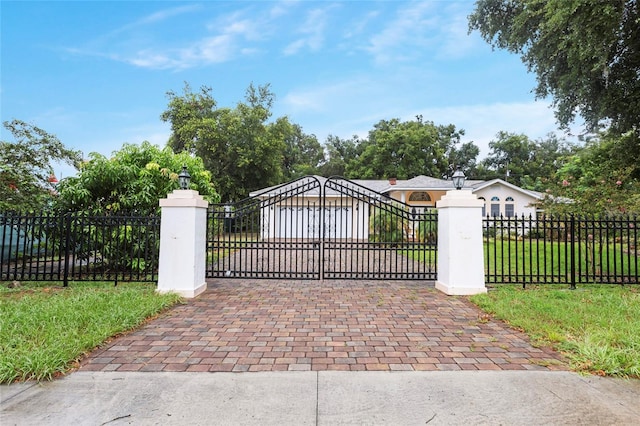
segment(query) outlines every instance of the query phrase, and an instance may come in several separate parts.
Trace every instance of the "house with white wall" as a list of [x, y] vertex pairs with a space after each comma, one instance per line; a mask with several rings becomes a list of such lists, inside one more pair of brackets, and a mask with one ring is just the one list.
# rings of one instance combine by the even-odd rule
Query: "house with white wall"
[[[466, 180], [463, 189], [468, 189], [486, 204], [482, 215], [511, 217], [525, 215], [535, 215], [537, 203], [541, 201], [543, 197], [541, 193], [523, 189], [501, 179], [494, 179], [489, 181], [477, 180]], [[387, 181], [367, 181], [353, 180], [356, 182], [366, 185], [373, 183], [372, 187], [396, 200], [403, 202], [411, 206], [432, 208], [448, 190], [453, 188], [452, 181], [424, 176], [418, 176], [408, 180], [391, 179]]]
[[[261, 218], [261, 233], [263, 238], [318, 238], [321, 232], [321, 217], [326, 223], [325, 232], [346, 239], [361, 239], [367, 237], [369, 220], [367, 202], [357, 197], [349, 197], [330, 188], [324, 188], [324, 201], [321, 197], [321, 187], [325, 186], [326, 178], [319, 176], [312, 176], [321, 186], [305, 192], [296, 198], [281, 197], [280, 202], [277, 194], [285, 194], [299, 182], [266, 188], [250, 193], [251, 197], [270, 201], [262, 207]], [[390, 202], [397, 201], [406, 205], [411, 213], [419, 214], [434, 208], [436, 204], [453, 186], [452, 181], [420, 175], [408, 180], [391, 179], [385, 180], [361, 180], [355, 179], [348, 182], [358, 188], [359, 193], [371, 198], [382, 197]], [[469, 190], [484, 203], [482, 215], [510, 217], [535, 215], [537, 209], [536, 204], [542, 200], [542, 193], [525, 190], [501, 179], [487, 180], [466, 180], [463, 189]]]

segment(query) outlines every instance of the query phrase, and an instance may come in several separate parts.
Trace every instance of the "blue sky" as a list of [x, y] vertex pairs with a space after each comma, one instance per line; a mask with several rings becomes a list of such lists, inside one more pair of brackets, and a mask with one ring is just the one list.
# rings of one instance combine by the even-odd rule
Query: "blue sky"
[[[453, 124], [465, 130], [464, 142], [473, 141], [481, 148], [481, 159], [489, 153], [488, 144], [499, 130], [522, 133], [536, 139], [558, 129], [548, 100], [536, 101], [532, 91], [536, 81], [516, 55], [493, 50], [475, 33], [467, 34], [467, 17], [473, 9], [473, 1], [210, 1], [192, 2], [148, 1], [69, 1], [61, 2], [3, 1], [1, 5], [1, 120], [22, 119], [53, 133], [70, 148], [108, 155], [126, 143], [139, 143], [145, 140], [164, 146], [169, 135], [169, 125], [158, 118], [167, 106], [166, 91], [181, 93], [185, 81], [195, 90], [204, 85], [210, 86], [219, 106], [231, 107], [243, 99], [248, 84], [269, 84], [276, 96], [273, 117], [286, 116], [323, 142], [329, 133], [346, 139], [356, 134], [363, 138], [379, 119], [412, 119], [418, 114], [437, 124]], [[58, 166], [55, 173], [64, 177], [73, 173], [72, 169]], [[2, 140], [11, 139], [3, 127]]]

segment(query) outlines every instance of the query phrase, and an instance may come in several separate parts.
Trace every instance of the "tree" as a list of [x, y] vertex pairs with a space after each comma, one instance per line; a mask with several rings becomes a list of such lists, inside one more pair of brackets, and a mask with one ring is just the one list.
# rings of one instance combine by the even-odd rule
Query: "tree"
[[573, 148], [565, 141], [558, 139], [555, 134], [549, 134], [546, 139], [541, 139], [534, 141], [525, 135], [501, 131], [496, 136], [496, 140], [489, 142], [490, 154], [482, 161], [477, 177], [484, 179], [491, 179], [500, 178], [526, 189], [543, 190], [546, 186], [547, 180], [553, 176], [562, 165], [567, 156], [571, 154]]
[[626, 157], [639, 158], [640, 152], [637, 136], [633, 131], [620, 135], [605, 132], [588, 141], [585, 147], [575, 152], [560, 168], [546, 191], [549, 195], [545, 201], [545, 209], [550, 212], [587, 214], [614, 213], [640, 213], [640, 164], [636, 161], [630, 165]]
[[211, 174], [205, 170], [202, 160], [187, 153], [174, 154], [173, 150], [168, 147], [162, 149], [145, 141], [140, 145], [126, 144], [109, 158], [97, 153], [90, 153], [90, 160], [81, 164], [78, 176], [64, 179], [59, 184], [59, 196], [56, 201], [56, 208], [65, 211], [85, 211], [95, 214], [121, 213], [147, 213], [159, 211], [158, 201], [179, 186], [178, 175], [185, 164], [191, 177], [191, 189], [197, 190], [206, 199], [212, 203], [220, 200], [211, 182]]
[[319, 167], [319, 174], [326, 177], [337, 176], [346, 176], [346, 170], [347, 166], [350, 162], [355, 160], [358, 154], [358, 147], [360, 142], [356, 135], [349, 139], [342, 139], [333, 135], [329, 135], [325, 142], [325, 148], [326, 154], [325, 161]]
[[450, 177], [455, 168], [459, 167], [465, 174], [469, 178], [474, 178], [477, 173], [477, 165], [476, 160], [479, 153], [479, 147], [472, 142], [466, 142], [459, 147], [461, 148], [452, 147], [449, 152], [448, 164], [450, 165], [449, 172], [446, 177]]
[[52, 179], [53, 173], [52, 162], [56, 161], [76, 165], [81, 159], [80, 153], [68, 148], [55, 136], [31, 124], [18, 120], [4, 121], [4, 127], [13, 135], [15, 142], [0, 141], [0, 210], [27, 210], [34, 211], [45, 207], [51, 200], [55, 190]]
[[489, 175], [482, 178], [488, 179], [501, 178], [517, 185], [519, 185], [523, 176], [528, 175], [528, 166], [533, 156], [535, 148], [535, 143], [523, 134], [518, 134], [501, 131], [496, 135], [496, 139], [489, 142], [490, 153], [482, 162], [485, 170], [489, 171]]
[[614, 131], [621, 134], [631, 130], [637, 131], [640, 120], [640, 23], [640, 1], [633, 0], [478, 0], [474, 11], [469, 17], [469, 30], [478, 30], [483, 38], [495, 48], [503, 49], [519, 54], [529, 70], [537, 74], [536, 96], [540, 98], [552, 95], [558, 121], [563, 127], [567, 127], [579, 113], [584, 119], [592, 132], [601, 125], [610, 123]]
[[283, 158], [283, 165], [284, 181], [290, 181], [308, 175], [318, 174], [320, 165], [325, 161], [324, 152], [322, 146], [318, 141], [315, 135], [309, 135], [305, 134], [299, 125], [290, 123], [287, 117], [277, 118], [276, 122], [269, 125], [269, 131], [277, 138], [282, 138], [285, 144], [285, 148]]
[[[466, 146], [464, 153], [456, 151], [456, 146], [464, 132], [456, 129], [454, 125], [437, 125], [429, 121], [423, 121], [420, 115], [415, 120], [402, 122], [398, 119], [380, 120], [369, 133], [368, 140], [361, 142], [358, 147], [360, 154], [348, 164], [346, 172], [348, 177], [364, 179], [378, 179], [394, 177], [401, 179], [406, 179], [419, 175], [425, 175], [444, 178], [450, 176], [456, 164], [451, 164], [450, 159], [461, 159], [470, 153], [470, 146]], [[468, 164], [470, 159], [465, 160]]]
[[184, 84], [184, 95], [179, 96], [173, 92], [168, 92], [169, 103], [166, 111], [161, 116], [161, 120], [171, 122], [172, 134], [168, 144], [179, 152], [183, 150], [201, 157], [207, 170], [211, 172], [222, 199], [227, 201], [240, 199], [248, 195], [250, 191], [282, 182], [284, 176], [282, 167], [285, 148], [285, 135], [281, 131], [282, 126], [268, 124], [274, 97], [268, 85], [256, 87], [250, 84], [245, 95], [245, 102], [239, 102], [235, 108], [218, 108], [211, 94], [211, 88], [203, 86], [199, 93], [193, 93], [188, 84]]

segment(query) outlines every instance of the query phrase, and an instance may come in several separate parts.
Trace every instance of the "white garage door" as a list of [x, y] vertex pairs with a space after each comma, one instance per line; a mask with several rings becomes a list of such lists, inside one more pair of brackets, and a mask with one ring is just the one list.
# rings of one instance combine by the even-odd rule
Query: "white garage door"
[[[276, 235], [280, 238], [299, 238], [304, 239], [320, 237], [322, 226], [322, 209], [318, 207], [280, 207], [278, 218]], [[352, 235], [352, 211], [351, 207], [326, 207], [324, 218], [326, 222], [325, 231], [325, 237], [334, 238], [350, 238]]]

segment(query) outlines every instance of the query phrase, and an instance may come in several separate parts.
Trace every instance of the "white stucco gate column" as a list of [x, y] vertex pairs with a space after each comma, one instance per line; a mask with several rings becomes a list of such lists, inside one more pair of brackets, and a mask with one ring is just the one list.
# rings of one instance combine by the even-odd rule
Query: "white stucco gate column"
[[176, 190], [164, 199], [160, 199], [161, 215], [160, 244], [158, 282], [157, 292], [176, 292], [184, 297], [193, 298], [206, 290], [207, 286], [205, 276], [206, 252], [206, 216], [208, 203], [197, 191], [189, 190]]
[[482, 210], [483, 202], [476, 197], [470, 190], [450, 190], [436, 204], [438, 211], [438, 246], [437, 275], [436, 288], [449, 295], [466, 295], [486, 293], [484, 270], [482, 233]]

